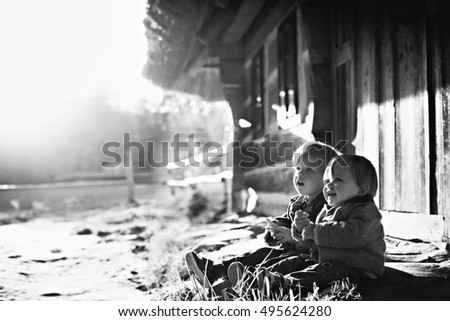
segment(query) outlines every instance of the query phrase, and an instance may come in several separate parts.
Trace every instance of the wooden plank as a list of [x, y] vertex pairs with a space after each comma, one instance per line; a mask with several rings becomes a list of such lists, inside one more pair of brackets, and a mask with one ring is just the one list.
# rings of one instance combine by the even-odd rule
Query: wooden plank
[[[356, 7], [347, 8], [348, 1], [342, 1], [332, 5], [330, 15], [333, 20], [332, 28], [333, 32], [332, 47], [334, 103], [335, 107], [334, 116], [335, 132], [336, 142], [340, 142], [340, 147], [344, 153], [355, 153], [356, 131], [356, 117], [356, 112], [361, 113], [360, 109], [356, 110], [356, 95], [358, 91], [355, 80], [355, 70], [357, 63], [355, 53], [355, 48], [362, 47], [358, 42], [360, 39], [355, 38], [356, 33], [348, 31], [356, 29], [356, 17], [354, 14]], [[346, 16], [346, 20], [338, 18]], [[345, 141], [345, 145], [341, 144]]]
[[382, 5], [380, 9], [380, 14], [378, 18], [380, 29], [379, 28], [377, 54], [378, 60], [377, 64], [379, 72], [378, 82], [380, 111], [379, 120], [380, 160], [379, 189], [380, 201], [379, 205], [381, 209], [391, 210], [395, 210], [396, 185], [395, 176], [395, 113], [394, 102], [393, 69], [394, 68], [391, 26], [389, 23], [384, 23], [389, 15], [389, 11], [386, 5]]
[[427, 135], [424, 113], [428, 109], [426, 79], [426, 66], [424, 62], [425, 53], [423, 45], [425, 41], [424, 20], [417, 20], [413, 23], [407, 24], [395, 23], [395, 30], [394, 47], [396, 67], [395, 72], [395, 96], [396, 118], [396, 184], [396, 209], [400, 211], [419, 213], [427, 213], [429, 209], [429, 186], [427, 170], [428, 164], [427, 158], [428, 154], [427, 145], [428, 133]]
[[438, 195], [442, 198], [442, 192], [444, 188], [443, 183], [445, 184], [441, 178], [442, 171], [440, 169], [444, 167], [443, 160], [443, 147], [444, 139], [442, 133], [442, 103], [441, 88], [442, 84], [441, 77], [441, 64], [438, 19], [438, 14], [435, 13], [427, 17], [427, 62], [429, 101], [429, 114], [430, 136], [430, 214], [442, 213], [446, 213], [442, 207], [442, 202], [438, 202]]
[[[418, 26], [418, 37], [416, 38], [418, 42], [419, 62], [418, 60], [421, 75], [418, 79], [421, 92], [420, 97], [423, 103], [421, 113], [423, 120], [418, 122], [417, 126], [423, 125], [422, 131], [424, 142], [423, 151], [423, 155], [420, 159], [420, 166], [424, 172], [421, 176], [421, 183], [426, 187], [422, 190], [425, 192], [422, 196], [422, 208], [426, 209], [421, 214], [430, 214], [431, 195], [430, 174], [430, 132], [429, 113], [430, 109], [429, 105], [428, 88], [427, 50], [426, 43], [427, 45], [427, 37], [426, 20], [424, 17], [420, 19]], [[423, 1], [419, 8], [419, 12], [425, 12], [427, 5]]]
[[382, 215], [382, 223], [384, 227], [385, 233], [387, 235], [404, 239], [419, 239], [428, 242], [438, 242], [445, 241], [445, 224], [443, 216], [437, 215], [427, 215], [407, 213], [381, 211]]
[[441, 106], [440, 111], [441, 119], [440, 121], [442, 126], [439, 131], [436, 132], [437, 135], [442, 135], [443, 139], [442, 162], [439, 171], [440, 171], [441, 183], [439, 190], [440, 194], [438, 198], [442, 212], [446, 219], [445, 234], [448, 243], [450, 240], [450, 157], [450, 22], [447, 16], [448, 8], [448, 2], [445, 6], [441, 1], [440, 5], [439, 16], [439, 29], [441, 44], [440, 43], [441, 53], [441, 62], [440, 66], [441, 72], [441, 89], [440, 93]]
[[[227, 100], [229, 103], [232, 110], [233, 119], [235, 123], [236, 125], [241, 117], [242, 119], [245, 111], [244, 106], [244, 92], [243, 88], [239, 87], [226, 87], [226, 85], [223, 89]], [[240, 128], [239, 126], [235, 126], [236, 128]]]
[[277, 29], [274, 29], [270, 35], [268, 36], [266, 44], [267, 50], [267, 58], [268, 60], [266, 65], [267, 67], [267, 73], [268, 75], [274, 72], [277, 72], [278, 66], [278, 34]]
[[272, 108], [273, 105], [279, 105], [278, 92], [278, 68], [277, 35], [277, 30], [275, 29], [269, 36], [266, 43], [265, 50], [265, 80], [265, 103], [266, 101], [265, 110], [265, 125], [266, 131], [270, 131], [269, 129], [274, 122], [277, 127], [277, 111]]
[[331, 98], [330, 63], [325, 64], [316, 64], [312, 66], [312, 73], [314, 76], [314, 81], [312, 87], [314, 103], [314, 116], [312, 134], [319, 140], [323, 141], [325, 138], [325, 132], [329, 132], [333, 130], [333, 107], [331, 104]]
[[311, 77], [311, 70], [308, 46], [306, 35], [306, 33], [303, 27], [304, 25], [303, 16], [298, 8], [297, 11], [297, 40], [298, 38], [297, 47], [297, 62], [298, 70], [297, 68], [298, 82], [298, 100], [301, 123], [304, 123], [309, 113], [309, 107], [313, 100], [313, 99], [310, 81]]
[[[377, 72], [375, 39], [376, 35], [375, 25], [376, 9], [373, 1], [364, 0], [366, 1], [357, 1], [356, 25], [354, 26], [355, 42], [354, 55], [355, 77], [351, 77], [352, 86], [354, 87], [356, 103], [351, 103], [351, 96], [347, 119], [347, 137], [354, 138], [355, 152], [366, 157], [371, 161], [379, 174], [379, 118], [377, 84]], [[357, 120], [357, 125], [356, 133], [353, 123]], [[356, 117], [355, 110], [357, 108], [358, 117]]]
[[268, 102], [266, 110], [267, 111], [266, 118], [267, 119], [266, 126], [268, 132], [270, 132], [273, 125], [276, 129], [278, 127], [277, 118], [277, 111], [272, 108], [273, 105], [279, 105], [278, 94], [278, 76], [276, 72], [273, 72], [274, 77], [268, 77], [268, 81], [266, 83], [266, 101]]
[[[250, 107], [251, 105], [252, 92], [251, 81], [251, 60], [250, 60], [246, 63], [245, 64], [244, 74], [245, 84], [244, 82], [245, 98], [246, 102], [245, 105]], [[247, 101], [248, 101], [248, 105], [247, 105]], [[248, 119], [249, 121], [251, 120], [249, 119]]]
[[[262, 213], [265, 215], [276, 217], [281, 215], [286, 212], [286, 205], [289, 200], [289, 196], [293, 195], [286, 194], [276, 193], [278, 194], [272, 193], [258, 193], [258, 200], [257, 204], [255, 208], [252, 212], [258, 213]], [[287, 198], [287, 203], [286, 201]]]

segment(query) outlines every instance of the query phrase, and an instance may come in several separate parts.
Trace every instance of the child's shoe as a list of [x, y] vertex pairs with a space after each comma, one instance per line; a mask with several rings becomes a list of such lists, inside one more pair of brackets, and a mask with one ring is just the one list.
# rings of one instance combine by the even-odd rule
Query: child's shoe
[[253, 271], [252, 267], [245, 267], [242, 263], [238, 262], [234, 262], [229, 265], [227, 272], [228, 279], [232, 289], [239, 295], [245, 294], [255, 288], [256, 282]]
[[258, 288], [260, 291], [269, 290], [269, 292], [273, 292], [289, 288], [290, 284], [289, 280], [283, 277], [284, 276], [277, 272], [269, 272], [265, 267], [260, 267], [256, 272], [256, 276]]
[[185, 258], [188, 270], [192, 272], [197, 279], [202, 285], [203, 287], [208, 288], [212, 288], [212, 285], [216, 280], [213, 267], [213, 261], [209, 260], [205, 258], [200, 258], [194, 251], [190, 251], [185, 254]]
[[236, 262], [231, 263], [228, 268], [227, 273], [228, 279], [229, 279], [232, 286], [235, 287], [242, 280], [244, 272], [245, 266], [241, 263], [236, 261]]

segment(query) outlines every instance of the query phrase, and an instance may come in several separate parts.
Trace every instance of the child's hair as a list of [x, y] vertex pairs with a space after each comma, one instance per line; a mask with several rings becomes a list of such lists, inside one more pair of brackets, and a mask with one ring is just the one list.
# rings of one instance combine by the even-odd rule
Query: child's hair
[[366, 158], [362, 156], [356, 155], [339, 155], [332, 160], [327, 167], [327, 170], [330, 170], [332, 174], [333, 166], [336, 162], [340, 167], [349, 167], [351, 171], [353, 177], [363, 193], [371, 195], [373, 197], [377, 194], [378, 183], [377, 174], [375, 169], [372, 163]]
[[321, 167], [325, 168], [328, 163], [333, 159], [339, 155], [341, 155], [341, 153], [331, 146], [321, 142], [315, 141], [311, 141], [303, 144], [294, 152], [293, 157], [293, 165], [295, 166], [299, 163], [301, 155], [308, 154], [308, 159], [313, 163], [317, 163], [317, 167]]

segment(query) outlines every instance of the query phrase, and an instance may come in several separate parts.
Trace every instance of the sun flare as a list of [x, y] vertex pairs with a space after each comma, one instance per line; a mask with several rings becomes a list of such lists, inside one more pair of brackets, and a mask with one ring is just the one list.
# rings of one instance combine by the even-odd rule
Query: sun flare
[[26, 0], [0, 2], [0, 34], [2, 41], [0, 84], [2, 92], [0, 96], [0, 135], [11, 140], [19, 140], [46, 134], [64, 129], [58, 127], [58, 118], [69, 108], [74, 108], [72, 100], [82, 98], [99, 91], [107, 92], [122, 110], [132, 110], [135, 101], [140, 98], [158, 101], [162, 96], [162, 90], [153, 86], [141, 77], [141, 71], [145, 60], [146, 48], [145, 29], [142, 22], [145, 15], [146, 0], [133, 1], [123, 0], [45, 0], [39, 1]]

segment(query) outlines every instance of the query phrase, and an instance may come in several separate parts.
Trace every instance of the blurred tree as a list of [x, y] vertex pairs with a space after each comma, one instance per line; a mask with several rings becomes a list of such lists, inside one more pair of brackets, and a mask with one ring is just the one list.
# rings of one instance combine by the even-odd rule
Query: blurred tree
[[[181, 139], [186, 139], [189, 134], [195, 133], [196, 140], [203, 144], [207, 141], [223, 142], [224, 112], [213, 103], [208, 103], [195, 96], [172, 93], [167, 93], [161, 104], [152, 105], [144, 100], [139, 100], [132, 113], [121, 110], [112, 104], [106, 95], [101, 93], [84, 100], [72, 101], [69, 105], [62, 107], [55, 123], [42, 134], [28, 139], [26, 145], [20, 147], [12, 146], [7, 137], [0, 137], [0, 184], [51, 182], [72, 177], [88, 177], [90, 173], [98, 173], [102, 172], [101, 163], [105, 158], [102, 152], [102, 146], [109, 141], [117, 141], [123, 146], [124, 133], [130, 133], [131, 141], [138, 141], [145, 145], [146, 158], [151, 157], [158, 162], [163, 161], [162, 148], [163, 142], [171, 143], [175, 135], [180, 134]], [[145, 161], [145, 168], [138, 168], [139, 158], [134, 148], [133, 161], [135, 169], [140, 172], [153, 170]], [[149, 151], [146, 146], [147, 142], [153, 142], [154, 148]], [[169, 155], [169, 161], [173, 161], [173, 155]]]

